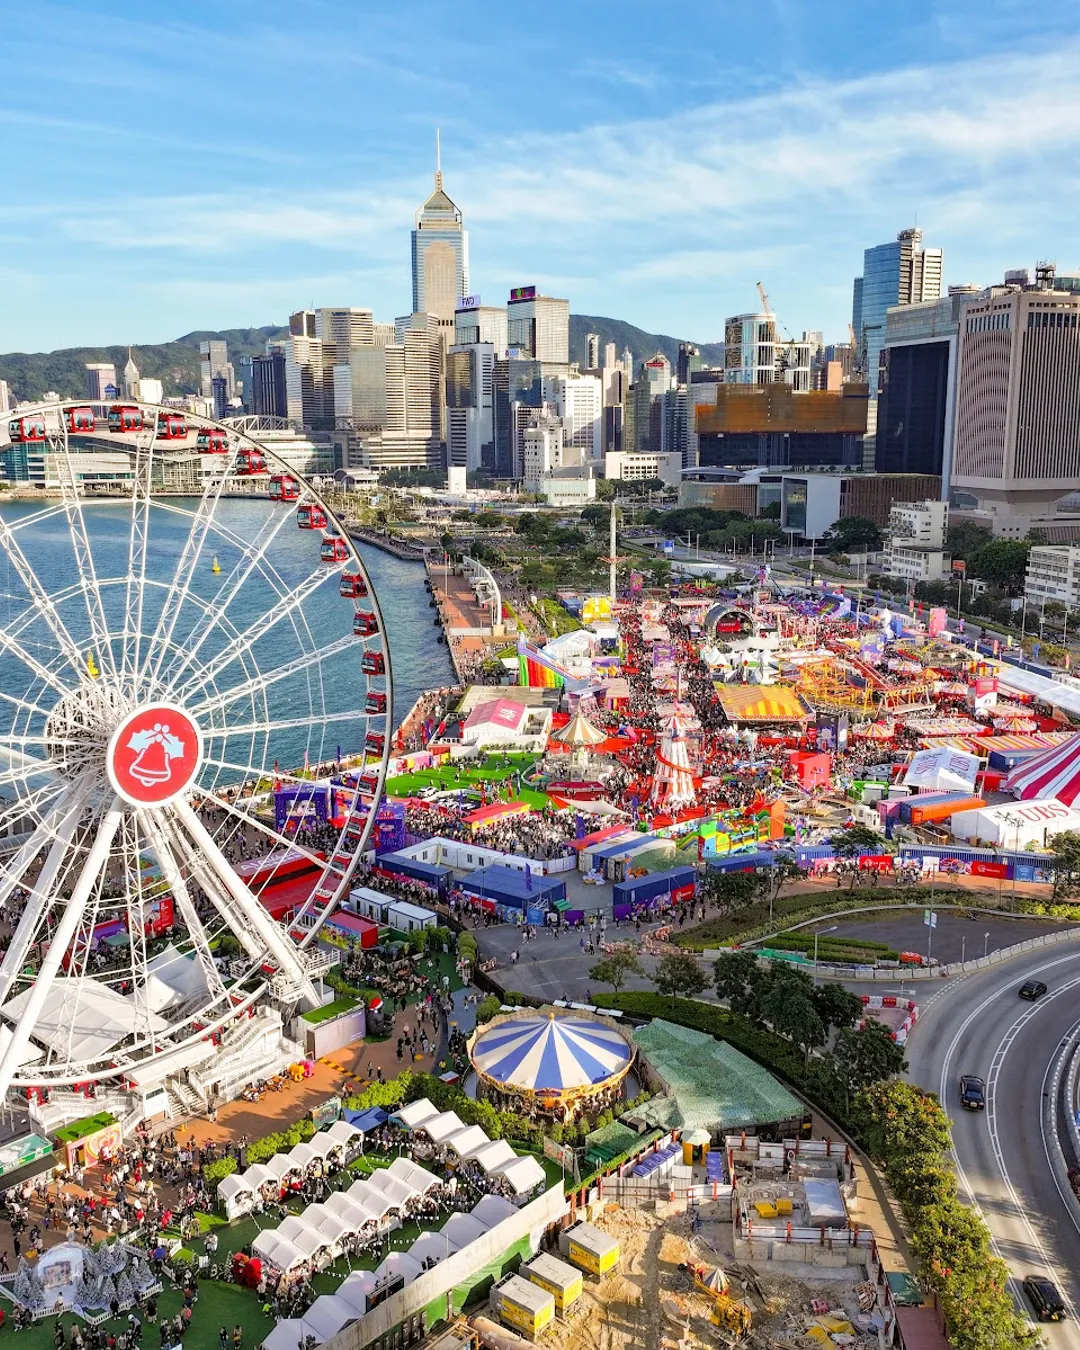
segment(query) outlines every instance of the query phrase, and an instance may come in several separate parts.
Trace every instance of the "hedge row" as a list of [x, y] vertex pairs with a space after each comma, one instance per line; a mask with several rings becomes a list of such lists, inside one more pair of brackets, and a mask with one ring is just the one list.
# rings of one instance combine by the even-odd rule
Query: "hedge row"
[[1032, 1350], [1043, 1343], [1040, 1332], [1017, 1309], [1008, 1288], [1009, 1275], [1005, 1263], [993, 1252], [990, 1232], [979, 1211], [960, 1202], [951, 1152], [951, 1124], [936, 1095], [907, 1083], [895, 1081], [875, 1084], [858, 1095], [854, 1111], [856, 1126], [872, 1157], [881, 1165], [911, 1229], [913, 1250], [919, 1258], [925, 1282], [936, 1293], [944, 1315], [948, 1340], [954, 1350]]

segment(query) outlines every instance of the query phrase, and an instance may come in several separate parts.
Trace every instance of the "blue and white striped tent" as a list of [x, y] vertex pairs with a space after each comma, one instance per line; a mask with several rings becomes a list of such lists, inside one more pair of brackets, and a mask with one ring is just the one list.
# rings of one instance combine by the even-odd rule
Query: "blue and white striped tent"
[[632, 1057], [632, 1050], [619, 1032], [599, 1022], [573, 1016], [552, 1015], [526, 1016], [502, 1022], [477, 1038], [472, 1049], [472, 1061], [477, 1071], [495, 1082], [521, 1091], [542, 1092], [560, 1092], [599, 1084], [624, 1070]]

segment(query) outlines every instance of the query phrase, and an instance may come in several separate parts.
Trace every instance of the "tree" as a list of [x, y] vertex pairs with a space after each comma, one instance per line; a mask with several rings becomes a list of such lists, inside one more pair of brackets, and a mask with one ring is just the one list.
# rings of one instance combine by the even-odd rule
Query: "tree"
[[598, 501], [610, 501], [615, 498], [617, 491], [614, 481], [604, 478], [598, 478], [596, 481], [596, 493]]
[[649, 568], [653, 585], [658, 588], [665, 589], [670, 588], [672, 577], [672, 564], [663, 558], [650, 564]]
[[767, 979], [767, 974], [752, 951], [746, 950], [734, 950], [722, 954], [713, 964], [715, 988], [719, 997], [727, 1001], [733, 1012], [748, 1016], [757, 1003]]
[[486, 995], [476, 1007], [475, 1021], [479, 1025], [489, 1021], [498, 1014], [503, 1001], [497, 995]]
[[962, 521], [949, 524], [946, 537], [946, 547], [953, 558], [967, 559], [973, 557], [981, 547], [992, 540], [993, 536], [990, 529], [971, 522]]
[[946, 1158], [951, 1148], [950, 1126], [948, 1118], [935, 1094], [903, 1081], [876, 1082], [859, 1093], [855, 1101], [854, 1116], [858, 1132], [873, 1158], [888, 1167], [891, 1160], [916, 1157], [930, 1163]]
[[827, 981], [813, 988], [813, 1000], [818, 1013], [827, 1029], [836, 1029], [840, 1030], [850, 1028], [863, 1016], [865, 1009], [861, 999], [842, 985]]
[[888, 1030], [879, 1022], [871, 1021], [861, 1030], [849, 1025], [842, 1027], [837, 1036], [829, 1057], [831, 1071], [840, 1084], [847, 1106], [858, 1092], [876, 1082], [892, 1078], [904, 1071], [907, 1062], [902, 1049], [896, 1044]]
[[761, 510], [759, 514], [760, 519], [764, 520], [779, 521], [781, 518], [781, 504], [778, 500], [766, 504]]
[[813, 985], [808, 976], [788, 965], [778, 963], [773, 966], [769, 980], [757, 1003], [758, 1016], [776, 1031], [802, 1049], [807, 1060], [811, 1050], [826, 1042], [826, 1029], [815, 1005]]
[[764, 900], [773, 887], [766, 873], [740, 872], [710, 872], [705, 875], [702, 885], [707, 901], [717, 906], [721, 914], [733, 913]]
[[1074, 897], [1080, 890], [1080, 832], [1068, 830], [1054, 836], [1049, 847], [1054, 856], [1052, 901], [1058, 901]]
[[[869, 827], [862, 825], [854, 825], [841, 832], [830, 837], [830, 843], [836, 855], [842, 859], [855, 860], [864, 855], [878, 854], [884, 846], [884, 837]], [[852, 873], [851, 888], [853, 889], [858, 872], [855, 868]]]
[[694, 957], [686, 953], [672, 953], [661, 958], [657, 965], [654, 980], [658, 993], [670, 995], [673, 1001], [679, 994], [692, 997], [704, 991], [708, 983], [707, 977]]
[[1031, 545], [1029, 541], [996, 539], [983, 545], [970, 561], [969, 569], [972, 574], [1000, 588], [1009, 595], [1017, 595], [1023, 592], [1027, 565]]
[[883, 539], [881, 528], [873, 521], [868, 518], [854, 516], [840, 518], [830, 527], [822, 542], [827, 549], [836, 548], [843, 552], [876, 552], [882, 547]]
[[631, 951], [616, 950], [591, 966], [589, 973], [591, 979], [603, 984], [609, 984], [615, 992], [619, 991], [630, 974], [641, 976], [644, 972], [638, 959]]

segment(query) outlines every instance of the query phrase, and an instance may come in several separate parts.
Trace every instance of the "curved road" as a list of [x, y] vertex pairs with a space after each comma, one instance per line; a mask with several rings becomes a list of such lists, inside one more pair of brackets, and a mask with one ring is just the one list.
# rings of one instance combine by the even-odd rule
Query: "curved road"
[[[1080, 1220], [1068, 1196], [1068, 1183], [1052, 1160], [1050, 1141], [1051, 1088], [1063, 1043], [1080, 1024], [1080, 950], [1042, 948], [980, 972], [946, 981], [925, 1002], [907, 1043], [908, 1079], [938, 1093], [952, 1120], [961, 1194], [978, 1205], [988, 1223], [996, 1249], [1009, 1267], [1017, 1302], [1031, 1315], [1019, 1285], [1026, 1274], [1045, 1274], [1055, 1281], [1068, 1306], [1069, 1321], [1044, 1326], [1050, 1347], [1080, 1350]], [[959, 1077], [967, 1072], [986, 1080], [987, 1109], [970, 1113], [959, 1105]], [[1028, 977], [1044, 980], [1049, 992], [1034, 1004], [1018, 998], [1018, 988]]]

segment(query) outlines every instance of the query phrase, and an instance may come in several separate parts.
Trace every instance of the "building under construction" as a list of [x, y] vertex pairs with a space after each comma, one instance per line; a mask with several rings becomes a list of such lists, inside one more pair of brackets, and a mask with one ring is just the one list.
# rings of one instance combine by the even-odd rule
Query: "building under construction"
[[699, 447], [699, 466], [706, 467], [859, 468], [862, 463], [862, 444], [867, 425], [869, 385], [850, 382], [835, 390], [797, 391], [785, 382], [757, 384], [724, 384], [716, 386], [716, 404], [698, 404], [694, 411]]

